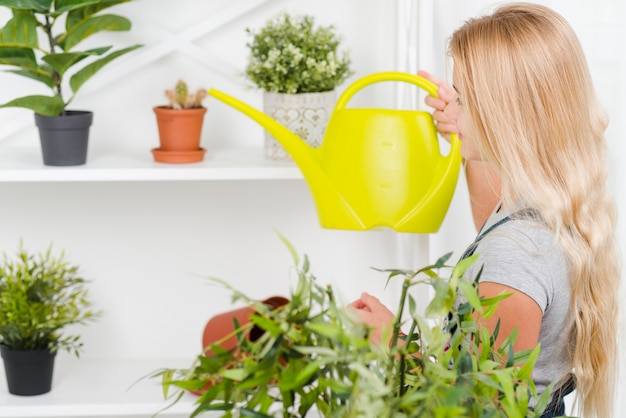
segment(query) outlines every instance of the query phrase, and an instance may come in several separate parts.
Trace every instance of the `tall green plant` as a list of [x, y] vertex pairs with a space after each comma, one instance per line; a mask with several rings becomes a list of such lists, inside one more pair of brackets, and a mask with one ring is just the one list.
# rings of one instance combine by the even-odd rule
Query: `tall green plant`
[[[232, 291], [234, 300], [242, 300], [254, 307], [257, 313], [248, 326], [237, 326], [238, 348], [227, 352], [216, 343], [211, 346], [212, 355], [200, 355], [189, 369], [164, 369], [153, 375], [161, 378], [165, 396], [175, 404], [186, 390], [202, 391], [192, 418], [208, 411], [223, 411], [223, 416], [276, 417], [304, 417], [315, 408], [323, 417], [411, 417], [430, 418], [463, 417], [539, 417], [548, 403], [549, 390], [538, 399], [531, 373], [540, 349], [513, 353], [514, 334], [500, 347], [495, 347], [496, 332], [492, 334], [472, 319], [476, 310], [488, 318], [504, 295], [489, 299], [479, 298], [476, 291], [476, 281], [472, 283], [460, 277], [475, 258], [466, 259], [453, 267], [446, 266], [450, 253], [433, 264], [416, 271], [388, 270], [389, 279], [403, 277], [403, 287], [396, 318], [387, 335], [393, 334], [391, 347], [383, 347], [370, 342], [368, 328], [356, 321], [352, 312], [338, 304], [331, 286], [320, 286], [310, 271], [308, 257], [301, 261], [291, 245], [287, 242], [298, 268], [298, 282], [289, 304], [274, 310], [230, 287], [227, 283], [217, 280]], [[418, 313], [415, 301], [408, 290], [419, 285], [433, 286], [435, 293], [423, 316]], [[251, 341], [245, 337], [252, 325], [266, 331], [257, 341]], [[399, 331], [403, 325], [409, 328], [406, 337]], [[441, 271], [451, 271], [450, 277], [441, 277]], [[532, 399], [538, 400], [533, 411], [530, 406]], [[403, 321], [403, 312], [408, 313], [408, 321]]]
[[48, 349], [55, 351], [62, 349], [78, 354], [82, 344], [78, 335], [63, 335], [64, 328], [73, 324], [81, 324], [96, 318], [100, 314], [92, 310], [85, 279], [79, 275], [79, 267], [66, 261], [64, 253], [55, 257], [49, 248], [45, 253], [31, 254], [21, 246], [14, 258], [5, 254], [0, 270], [0, 346], [13, 350], [29, 350]]
[[[0, 64], [17, 68], [8, 71], [43, 83], [52, 90], [53, 96], [35, 95], [21, 97], [0, 105], [0, 107], [21, 107], [28, 108], [41, 115], [54, 116], [61, 114], [71, 102], [80, 88], [93, 76], [106, 65], [115, 59], [139, 47], [138, 45], [112, 51], [112, 46], [105, 46], [78, 51], [74, 48], [84, 40], [97, 33], [105, 31], [130, 31], [131, 23], [126, 17], [110, 14], [100, 14], [103, 10], [132, 0], [0, 0], [0, 7], [11, 9], [12, 17], [0, 30]], [[66, 100], [64, 90], [64, 78], [73, 67], [80, 63], [86, 64], [79, 70], [74, 72], [69, 81], [71, 95]]]

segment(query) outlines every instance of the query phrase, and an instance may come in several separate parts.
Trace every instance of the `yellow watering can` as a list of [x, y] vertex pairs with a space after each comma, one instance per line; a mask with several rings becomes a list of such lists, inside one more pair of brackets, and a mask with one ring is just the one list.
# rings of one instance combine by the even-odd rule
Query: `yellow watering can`
[[383, 227], [389, 227], [399, 232], [432, 233], [438, 230], [448, 209], [457, 181], [461, 160], [459, 139], [453, 134], [450, 151], [446, 157], [441, 155], [436, 131], [431, 114], [423, 111], [406, 110], [346, 108], [347, 101], [358, 91], [368, 85], [384, 81], [400, 81], [417, 85], [436, 97], [438, 87], [422, 77], [402, 72], [381, 72], [367, 76], [350, 85], [339, 98], [328, 123], [322, 145], [318, 148], [313, 148], [271, 117], [228, 95], [214, 89], [208, 90], [209, 94], [241, 111], [262, 125], [286, 150], [300, 169], [313, 195], [321, 226], [325, 228], [359, 230]]

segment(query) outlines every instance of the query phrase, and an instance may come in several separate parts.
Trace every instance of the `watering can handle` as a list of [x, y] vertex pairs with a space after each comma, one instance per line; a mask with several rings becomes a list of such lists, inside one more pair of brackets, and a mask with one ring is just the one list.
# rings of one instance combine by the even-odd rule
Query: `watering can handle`
[[386, 81], [401, 81], [413, 84], [423, 89], [431, 95], [438, 98], [438, 87], [434, 84], [425, 78], [420, 76], [404, 72], [379, 72], [363, 77], [352, 84], [345, 90], [336, 103], [335, 109], [343, 109], [352, 96], [358, 91], [371, 84]]

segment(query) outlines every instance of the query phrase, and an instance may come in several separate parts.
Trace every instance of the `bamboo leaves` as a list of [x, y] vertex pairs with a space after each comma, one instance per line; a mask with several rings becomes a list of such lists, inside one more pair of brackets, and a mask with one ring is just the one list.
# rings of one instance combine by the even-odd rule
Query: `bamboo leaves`
[[[236, 349], [228, 352], [212, 346], [213, 356], [199, 356], [192, 368], [167, 372], [168, 380], [161, 383], [165, 386], [186, 390], [190, 384], [195, 388], [205, 385], [192, 416], [208, 411], [224, 411], [224, 416], [279, 417], [304, 418], [314, 407], [322, 417], [414, 417], [427, 418], [468, 417], [472, 418], [539, 417], [550, 396], [543, 394], [534, 410], [529, 407], [537, 394], [530, 375], [541, 349], [516, 353], [512, 349], [516, 334], [511, 334], [499, 348], [495, 345], [498, 329], [491, 333], [474, 320], [474, 312], [490, 312], [505, 295], [489, 299], [480, 298], [477, 293], [477, 281], [467, 281], [462, 275], [475, 258], [450, 267], [446, 266], [449, 253], [434, 264], [415, 271], [387, 270], [390, 280], [403, 279], [403, 286], [393, 330], [396, 337], [401, 325], [410, 324], [408, 335], [392, 339], [390, 348], [374, 344], [368, 338], [370, 330], [355, 319], [348, 308], [338, 305], [331, 287], [320, 286], [311, 272], [308, 258], [299, 256], [291, 244], [280, 235], [297, 264], [298, 282], [288, 304], [276, 310], [265, 309], [252, 299], [233, 289], [236, 298], [248, 301], [257, 311], [250, 321], [265, 333], [257, 341], [241, 338]], [[421, 315], [414, 298], [407, 291], [413, 286], [428, 286], [435, 289], [435, 296], [426, 310], [428, 315]], [[441, 271], [451, 270], [450, 278], [442, 277]], [[408, 321], [403, 314], [405, 306], [408, 310]]]

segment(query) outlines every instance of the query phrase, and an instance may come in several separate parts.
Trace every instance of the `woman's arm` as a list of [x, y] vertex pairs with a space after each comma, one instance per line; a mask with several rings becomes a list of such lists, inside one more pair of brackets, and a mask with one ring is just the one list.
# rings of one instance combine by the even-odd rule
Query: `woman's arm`
[[542, 312], [540, 306], [529, 296], [508, 286], [492, 282], [480, 282], [478, 290], [479, 296], [487, 298], [491, 298], [503, 293], [511, 294], [511, 296], [500, 301], [494, 314], [488, 319], [481, 318], [478, 313], [475, 314], [477, 322], [488, 329], [492, 334], [500, 320], [498, 337], [496, 340], [496, 346], [499, 347], [507, 336], [517, 327], [518, 333], [517, 339], [514, 344], [514, 351], [519, 351], [529, 349], [533, 349], [538, 345], [539, 334], [542, 318]]
[[[488, 319], [484, 319], [477, 313], [475, 314], [477, 322], [492, 334], [500, 321], [499, 332], [495, 345], [500, 346], [516, 327], [518, 331], [518, 335], [513, 347], [516, 352], [527, 349], [533, 349], [537, 346], [542, 318], [542, 311], [538, 304], [529, 296], [510, 287], [501, 284], [490, 282], [479, 283], [479, 295], [488, 299], [504, 293], [512, 295], [500, 302], [494, 314]], [[370, 338], [375, 343], [390, 345], [391, 329], [395, 315], [375, 297], [364, 292], [361, 297], [350, 305], [355, 311], [358, 317], [367, 325], [373, 328]], [[384, 334], [387, 340], [382, 340]]]

